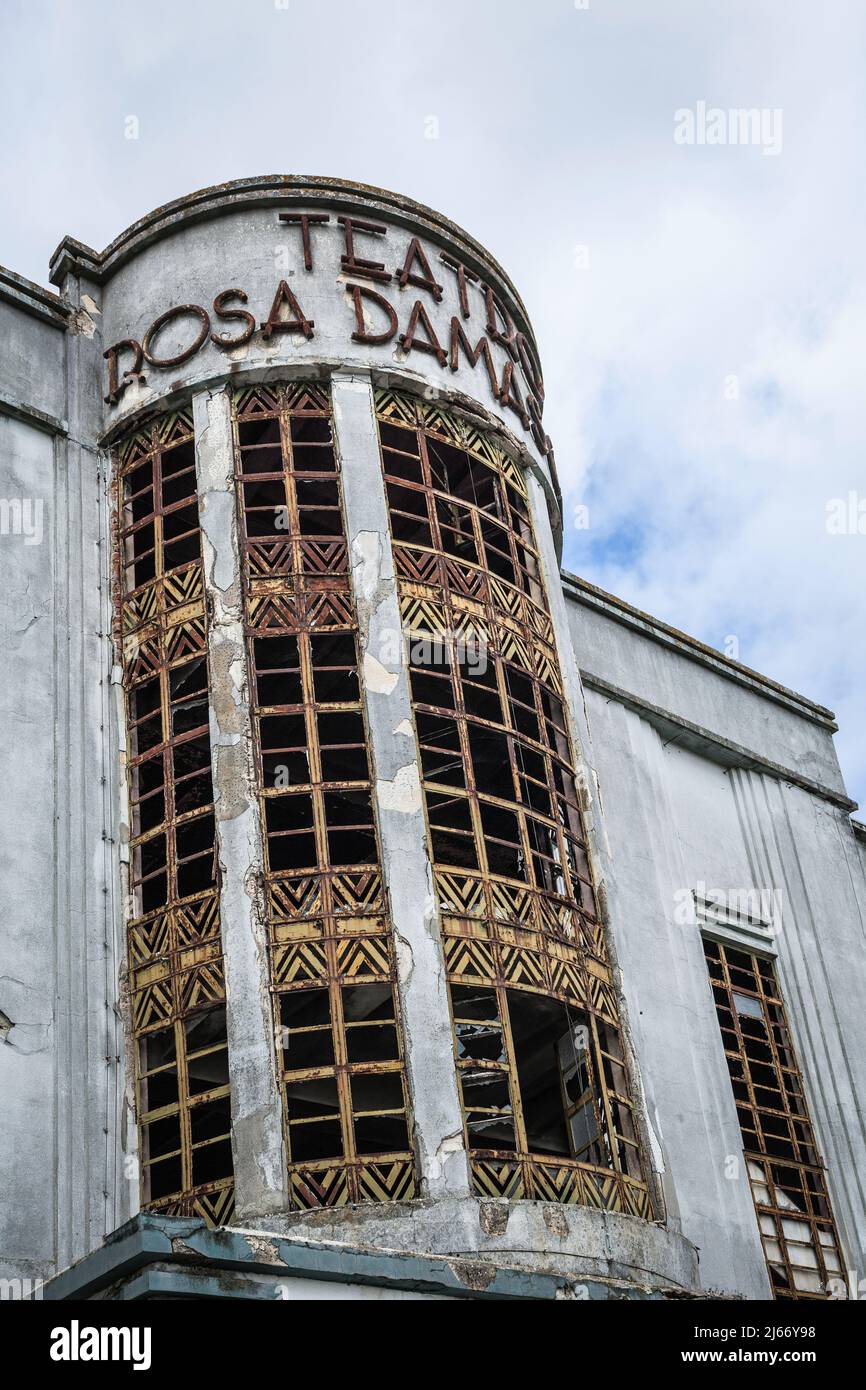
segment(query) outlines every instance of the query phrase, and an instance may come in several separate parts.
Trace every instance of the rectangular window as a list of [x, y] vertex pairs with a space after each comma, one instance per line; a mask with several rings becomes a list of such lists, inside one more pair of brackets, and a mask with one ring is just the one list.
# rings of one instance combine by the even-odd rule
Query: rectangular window
[[708, 939], [703, 943], [741, 1130], [746, 1165], [774, 1297], [783, 1300], [829, 1297], [828, 1284], [843, 1277], [840, 1248], [831, 1210], [824, 1167], [820, 1161], [785, 1010], [772, 961]]
[[415, 1195], [414, 1159], [409, 1137], [392, 944], [383, 887], [359, 667], [358, 634], [348, 570], [340, 472], [333, 442], [329, 394], [321, 385], [251, 387], [235, 395], [236, 482], [243, 561], [245, 621], [252, 681], [252, 713], [264, 838], [271, 977], [280, 1050], [291, 1205], [302, 1208], [405, 1199]]
[[451, 993], [457, 1067], [474, 1185], [481, 1194], [591, 1204], [644, 1216], [651, 1215], [617, 1022], [617, 1005], [592, 880], [553, 629], [543, 586], [523, 471], [492, 434], [485, 434], [474, 420], [395, 392], [377, 391], [375, 400], [419, 752], [430, 856], [442, 919], [443, 944]]
[[469, 1152], [487, 1152], [491, 1157], [522, 1153], [546, 1160], [566, 1159], [611, 1167], [611, 1150], [604, 1107], [592, 1059], [592, 1031], [587, 1016], [562, 1002], [531, 992], [451, 983], [450, 991], [457, 1061]]
[[136, 1044], [143, 1204], [172, 1214], [201, 1216], [212, 1225], [230, 1221], [233, 1201], [230, 1108], [209, 731], [207, 617], [204, 602], [192, 418], [184, 409], [160, 418], [121, 443], [116, 452], [117, 555], [120, 578], [118, 629], [122, 646], [127, 718], [131, 915], [127, 928], [133, 1020]]

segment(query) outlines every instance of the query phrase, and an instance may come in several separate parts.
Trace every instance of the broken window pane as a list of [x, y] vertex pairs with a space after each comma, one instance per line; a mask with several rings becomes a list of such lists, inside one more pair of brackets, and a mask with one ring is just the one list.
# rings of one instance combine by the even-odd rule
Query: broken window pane
[[818, 1155], [772, 960], [748, 955], [724, 944], [705, 940], [705, 954], [734, 1093], [749, 1178], [774, 1296], [778, 1299], [831, 1296], [830, 1281], [837, 1277], [842, 1265], [838, 1241], [833, 1224], [824, 1170]]
[[[519, 1179], [521, 1192], [548, 1198], [572, 1163], [600, 1166], [646, 1190], [615, 1028], [573, 1006], [581, 988], [567, 986], [561, 969], [567, 960], [573, 983], [584, 976], [584, 942], [605, 971], [603, 938], [595, 900], [550, 623], [521, 472], [491, 436], [481, 439], [476, 421], [388, 392], [377, 393], [380, 438], [401, 600], [409, 631], [410, 689], [418, 741], [430, 846], [452, 977], [455, 1055], [477, 1190], [490, 1193], [496, 1184]], [[513, 1156], [514, 1163], [484, 1166], [486, 1155]], [[550, 965], [551, 995], [543, 990], [545, 953]]]

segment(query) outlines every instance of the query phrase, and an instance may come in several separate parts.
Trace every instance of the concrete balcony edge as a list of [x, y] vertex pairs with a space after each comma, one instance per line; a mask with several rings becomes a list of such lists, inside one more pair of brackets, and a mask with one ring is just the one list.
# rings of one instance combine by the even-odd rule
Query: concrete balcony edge
[[[372, 1223], [359, 1208], [342, 1209], [342, 1213], [309, 1213], [269, 1219], [269, 1229], [208, 1228], [202, 1220], [141, 1213], [112, 1233], [99, 1248], [47, 1282], [38, 1295], [48, 1301], [128, 1300], [181, 1297], [274, 1300], [291, 1298], [300, 1281], [308, 1281], [303, 1297], [390, 1296], [418, 1295], [449, 1299], [658, 1300], [706, 1296], [696, 1286], [697, 1253], [685, 1239], [628, 1217], [582, 1209], [567, 1238], [552, 1232], [544, 1211], [553, 1204], [479, 1202], [462, 1200], [396, 1204], [390, 1220]], [[518, 1210], [529, 1207], [553, 1242], [572, 1248], [581, 1229], [620, 1238], [619, 1258], [598, 1261], [570, 1249], [528, 1251], [503, 1238], [514, 1220], [516, 1240], [525, 1239], [527, 1213]], [[417, 1227], [416, 1250], [370, 1245], [374, 1223], [396, 1238], [411, 1223]], [[475, 1248], [443, 1252], [429, 1247], [443, 1243], [450, 1228], [458, 1244], [472, 1215], [482, 1237]], [[622, 1262], [654, 1250], [656, 1264], [667, 1265], [667, 1276]], [[329, 1215], [341, 1239], [331, 1238], [325, 1223], [308, 1219]], [[685, 1285], [675, 1277], [684, 1264], [691, 1277]], [[633, 1244], [629, 1250], [621, 1223], [632, 1229]]]

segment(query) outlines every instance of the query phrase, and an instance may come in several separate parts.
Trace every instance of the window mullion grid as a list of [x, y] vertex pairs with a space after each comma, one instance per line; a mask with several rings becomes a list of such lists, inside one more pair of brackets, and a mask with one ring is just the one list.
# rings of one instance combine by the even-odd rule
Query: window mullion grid
[[[288, 410], [280, 409], [277, 418], [279, 426], [282, 461], [282, 475], [288, 526], [286, 531], [291, 553], [292, 573], [297, 580], [304, 574], [303, 549], [295, 480], [293, 448], [291, 436], [291, 414]], [[274, 527], [276, 531], [276, 518]]]
[[[329, 1010], [329, 1034], [333, 1047], [333, 1065], [326, 1068], [336, 1087], [337, 1111], [332, 1118], [339, 1119], [341, 1136], [339, 1167], [345, 1171], [349, 1201], [357, 1200], [362, 1189], [361, 1168], [377, 1159], [359, 1157], [354, 1127], [351, 1076], [392, 1072], [401, 1075], [401, 1114], [407, 1114], [398, 1002], [393, 999], [393, 980], [388, 972], [374, 979], [368, 971], [357, 978], [360, 985], [382, 982], [392, 993], [399, 1053], [394, 1062], [350, 1062], [347, 1025], [343, 1004], [346, 985], [339, 973], [344, 969], [339, 948], [349, 943], [337, 933], [338, 920], [328, 834], [323, 756], [319, 741], [318, 713], [322, 709], [344, 710], [349, 706], [365, 718], [361, 699], [316, 701], [314, 630], [305, 622], [290, 629], [298, 644], [303, 716], [306, 738], [316, 866], [311, 872], [317, 878], [321, 900], [314, 915], [324, 930], [320, 938], [326, 972], [318, 986], [327, 990]], [[289, 520], [291, 573], [284, 578], [284, 587], [292, 593], [314, 595], [317, 590], [330, 588], [317, 582], [318, 570], [307, 575], [305, 551], [293, 458], [292, 433], [294, 414], [289, 407], [278, 411], [282, 469]], [[290, 1142], [290, 1164], [303, 1170], [323, 1166], [317, 1159], [294, 1159]], [[369, 768], [363, 777], [355, 775], [347, 780], [370, 788]], [[277, 1011], [284, 988], [272, 987]], [[342, 493], [337, 462], [335, 466], [342, 521]], [[236, 474], [241, 499], [243, 478], [240, 460]], [[258, 753], [261, 757], [261, 742], [256, 701]], [[287, 1106], [284, 1110], [287, 1133], [291, 1133]], [[376, 832], [377, 858], [382, 859]], [[251, 645], [257, 634], [250, 629]], [[252, 592], [251, 584], [246, 585], [247, 596]], [[356, 628], [349, 624], [353, 639]], [[280, 1074], [286, 1076], [285, 1062]], [[344, 576], [340, 584], [349, 585]]]
[[[329, 990], [331, 1001], [331, 1012], [334, 1041], [335, 1069], [345, 1162], [351, 1166], [357, 1158], [354, 1132], [349, 1060], [345, 1018], [343, 1007], [343, 992], [339, 981], [336, 942], [333, 938], [328, 941], [328, 949], [332, 956]], [[335, 928], [336, 922], [331, 918], [331, 926]]]
[[[755, 1147], [751, 1154], [744, 1141], [744, 1154], [748, 1168], [750, 1156], [760, 1168], [769, 1199], [766, 1204], [760, 1201], [752, 1173], [748, 1172], [750, 1186], [758, 1217], [759, 1232], [762, 1246], [766, 1247], [766, 1234], [760, 1226], [761, 1212], [772, 1217], [776, 1233], [776, 1244], [779, 1248], [788, 1286], [791, 1291], [795, 1290], [795, 1277], [782, 1224], [783, 1220], [770, 1156], [762, 1152], [763, 1131], [759, 1122], [763, 1107], [759, 1104], [752, 1073], [752, 1067], [734, 996], [735, 987], [726, 950], [721, 948], [728, 1001], [737, 1044], [737, 1055], [748, 1090], [751, 1123], [755, 1138]], [[754, 991], [748, 991], [738, 983], [737, 991], [756, 998]], [[761, 1005], [764, 1011], [764, 1001], [759, 993]], [[756, 971], [756, 978], [760, 983], [760, 974]], [[765, 1249], [765, 1258], [769, 1261], [769, 1256]], [[778, 1255], [774, 1262], [778, 1263]]]
[[[536, 891], [546, 891], [545, 886], [537, 883], [528, 819], [546, 827], [559, 852], [558, 870], [563, 886], [555, 896], [568, 897], [579, 909], [583, 906], [573, 881], [553, 773], [551, 740], [541, 696], [541, 685], [534, 671], [524, 673], [532, 682], [533, 700], [540, 733], [539, 745], [526, 741], [544, 761], [544, 776], [553, 816], [537, 813], [524, 799], [523, 787], [517, 776], [517, 741], [523, 738], [514, 722], [506, 684], [504, 659], [499, 652], [499, 618], [493, 598], [479, 508], [460, 499], [468, 508], [484, 586], [483, 603], [491, 649], [497, 652], [496, 686], [500, 701], [500, 720], [494, 723], [506, 736], [514, 788], [511, 800], [484, 795], [484, 802], [506, 806], [516, 819], [526, 867], [525, 882]], [[482, 794], [479, 789], [468, 736], [468, 716], [463, 688], [463, 670], [456, 674], [457, 662], [452, 660], [451, 671], [455, 719], [457, 724], [480, 872], [488, 886], [485, 891], [489, 911], [490, 870], [481, 811]], [[638, 1144], [616, 1130], [612, 1101], [606, 1083], [597, 1020], [587, 1008], [592, 1040], [591, 1056], [587, 1059], [590, 1078], [596, 1072], [595, 1112], [603, 1115], [610, 1140], [611, 1165], [622, 1178], [624, 1172], [618, 1145], [634, 1149], [639, 1169], [644, 1167]], [[433, 486], [426, 431], [421, 426], [415, 429], [428, 500], [427, 509], [433, 547], [438, 557], [440, 600], [453, 634], [459, 623], [454, 621], [455, 597], [444, 569], [448, 556], [443, 542], [437, 500], [438, 492]], [[488, 983], [496, 990], [506, 1050], [516, 1144], [521, 1163], [531, 1162], [516, 1061], [516, 1055], [505, 982], [495, 978]], [[509, 552], [517, 582], [515, 586], [527, 602], [526, 584], [512, 527], [508, 525]], [[538, 640], [530, 624], [525, 633], [533, 648]], [[521, 542], [535, 554], [531, 541], [521, 535]], [[565, 760], [569, 776], [573, 777], [571, 755]], [[630, 1100], [618, 1097], [618, 1104], [631, 1108]], [[472, 718], [475, 722], [490, 726], [493, 721]], [[458, 1071], [464, 1072], [468, 1066], [458, 1060]]]
[[[122, 501], [128, 473], [149, 463], [151, 512], [139, 522], [139, 527], [153, 526], [150, 579], [139, 582], [130, 529], [121, 527], [121, 605], [129, 601], [129, 595], [150, 590], [152, 607], [146, 622], [153, 628], [154, 669], [126, 687], [127, 726], [134, 737], [157, 715], [160, 738], [139, 754], [137, 745], [129, 769], [129, 793], [133, 827], [133, 873], [139, 872], [132, 918], [144, 917], [150, 922], [164, 915], [164, 937], [158, 952], [169, 968], [169, 978], [161, 983], [172, 995], [167, 1016], [162, 1001], [155, 1014], [135, 1030], [137, 1114], [142, 1129], [149, 1137], [153, 1124], [173, 1119], [177, 1127], [177, 1147], [174, 1151], [179, 1177], [172, 1194], [159, 1194], [159, 1204], [186, 1199], [193, 1181], [190, 1084], [185, 1030], [187, 1018], [200, 1009], [179, 1007], [176, 996], [181, 968], [175, 919], [180, 891], [178, 880], [176, 830], [179, 814], [174, 769], [174, 751], [195, 736], [194, 730], [175, 736], [172, 725], [171, 673], [195, 660], [188, 650], [173, 660], [168, 655], [171, 632], [165, 543], [163, 483], [164, 457], [177, 443], [189, 447], [191, 439], [161, 441], [159, 424], [154, 424], [147, 435], [147, 447], [131, 466], [121, 464], [118, 485]], [[145, 1052], [151, 1038], [168, 1033], [173, 1038], [174, 1066], [157, 1068], [160, 1073], [174, 1072], [176, 1101], [152, 1110], [150, 1070]], [[144, 911], [142, 847], [161, 838], [165, 846], [163, 905], [152, 904]], [[159, 769], [158, 782], [162, 813], [157, 823], [141, 830], [143, 796], [141, 768]], [[149, 716], [142, 716], [137, 708], [137, 693], [150, 681], [155, 681], [158, 698]], [[165, 1172], [160, 1163], [169, 1157], [159, 1154], [151, 1161], [149, 1141], [145, 1173]], [[183, 815], [183, 825], [206, 814], [208, 808], [197, 808]], [[179, 499], [174, 510], [189, 506], [189, 498]], [[148, 1088], [147, 1110], [142, 1103], [143, 1084]], [[150, 872], [150, 880], [160, 877], [159, 868]]]
[[[485, 880], [489, 878], [488, 860], [481, 813], [480, 797], [476, 781], [474, 763], [472, 758], [466, 709], [462, 686], [460, 664], [456, 659], [455, 644], [453, 640], [454, 625], [451, 614], [450, 597], [447, 584], [442, 590], [446, 598], [446, 611], [449, 615], [450, 632], [447, 641], [450, 659], [450, 678], [455, 707], [455, 717], [459, 732], [466, 788], [479, 868]], [[440, 565], [444, 561], [440, 554]]]
[[179, 1110], [182, 1156], [182, 1178], [183, 1190], [189, 1190], [192, 1186], [192, 1144], [190, 1110], [190, 1095], [185, 1026], [182, 1018], [175, 1021], [175, 1047], [179, 1097], [180, 1105]]
[[[514, 807], [521, 833], [527, 881], [529, 885], [541, 889], [536, 879], [535, 868], [529, 834], [529, 817], [538, 814], [524, 799], [524, 788], [518, 768], [518, 755], [517, 750], [521, 740], [521, 733], [515, 726], [507, 684], [505, 658], [501, 655], [497, 640], [495, 659], [496, 678], [504, 731], [506, 736], [514, 788]], [[487, 608], [492, 631], [496, 631], [491, 603]], [[550, 777], [549, 762], [545, 751], [540, 754], [544, 758], [548, 778]]]
[[621, 1177], [623, 1172], [619, 1149], [619, 1138], [604, 1070], [602, 1051], [598, 1028], [598, 1020], [592, 1009], [587, 1009], [587, 1016], [592, 1035], [593, 1055], [598, 1075], [598, 1088], [609, 1140], [609, 1146], [612, 1166]]
[[[526, 1172], [526, 1162], [531, 1158], [518, 1074], [517, 1059], [508, 1004], [508, 992], [506, 986], [498, 980], [495, 987], [508, 1065], [509, 1086], [514, 1125], [517, 1154]], [[530, 1186], [527, 1173], [526, 1182], [528, 1191]]]
[[[784, 1078], [790, 1074], [797, 1082], [798, 1096], [803, 1094], [799, 1066], [783, 1067], [768, 1006], [771, 999], [782, 1020], [781, 1025], [789, 1036], [786, 1011], [776, 983], [770, 995], [756, 956], [750, 956], [758, 989], [752, 990], [734, 981], [726, 946], [718, 944], [719, 961], [713, 960], [712, 967], [721, 964], [722, 981], [737, 1043], [737, 1052], [725, 1048], [726, 1055], [739, 1063], [748, 1094], [756, 1147], [750, 1148], [743, 1135], [743, 1150], [767, 1264], [783, 1265], [787, 1288], [773, 1294], [803, 1299], [827, 1296], [797, 1288], [796, 1272], [809, 1266], [795, 1266], [784, 1226], [785, 1219], [807, 1225], [819, 1277], [825, 1290], [830, 1279], [840, 1273], [828, 1269], [820, 1231], [828, 1231], [832, 1237], [834, 1254], [838, 1257], [841, 1249], [826, 1190], [826, 1179], [815, 1145], [811, 1120], [803, 1097], [803, 1115], [794, 1116]], [[780, 1110], [761, 1104], [757, 1096], [746, 1042], [734, 996], [735, 991], [760, 1000], [767, 1043], [783, 1106]], [[787, 1159], [764, 1152], [766, 1141], [760, 1121], [761, 1114], [775, 1115], [786, 1120], [789, 1127], [789, 1139], [795, 1158]], [[799, 1173], [804, 1211], [786, 1211], [774, 1173], [774, 1167], [790, 1167]], [[797, 1118], [811, 1139], [810, 1148], [815, 1155], [816, 1163], [804, 1161], [800, 1141], [792, 1127]], [[812, 1188], [807, 1180], [810, 1173], [813, 1177], [828, 1215], [817, 1212]], [[776, 1237], [769, 1237], [761, 1226], [761, 1216], [771, 1217]], [[747, 1168], [750, 1161], [760, 1168], [762, 1176], [760, 1185]], [[771, 1256], [766, 1247], [768, 1239], [773, 1239], [779, 1251]], [[758, 1185], [766, 1187], [769, 1201], [761, 1201], [757, 1189]]]

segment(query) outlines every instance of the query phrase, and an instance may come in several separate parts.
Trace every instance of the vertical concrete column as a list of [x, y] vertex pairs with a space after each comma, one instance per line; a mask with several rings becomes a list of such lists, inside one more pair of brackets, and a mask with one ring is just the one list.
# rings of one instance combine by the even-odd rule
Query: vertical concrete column
[[[124, 1158], [123, 1035], [116, 1007], [123, 933], [117, 888], [118, 767], [108, 754], [112, 737], [110, 543], [107, 491], [109, 462], [96, 446], [102, 420], [102, 336], [98, 286], [76, 272], [65, 276], [61, 293], [71, 307], [65, 338], [65, 437], [55, 436], [55, 484], [45, 501], [44, 525], [52, 549], [36, 547], [36, 553], [52, 566], [53, 602], [38, 613], [36, 641], [46, 642], [45, 622], [54, 611], [53, 659], [56, 663], [54, 725], [54, 896], [55, 990], [53, 1039], [56, 1129], [53, 1191], [56, 1265], [61, 1268], [89, 1252], [128, 1214], [132, 1192], [126, 1180]], [[27, 581], [25, 613], [35, 601], [40, 588]]]
[[331, 379], [336, 446], [340, 461], [352, 581], [359, 626], [361, 660], [385, 882], [390, 904], [416, 1151], [424, 1196], [469, 1195], [470, 1183], [453, 1052], [452, 1034], [438, 912], [426, 842], [424, 815], [401, 621], [371, 385], [366, 375], [337, 374]]
[[232, 1098], [232, 1135], [238, 1217], [242, 1219], [283, 1210], [288, 1204], [281, 1101], [276, 1069], [274, 1028], [269, 986], [261, 829], [254, 773], [253, 746], [243, 625], [243, 601], [235, 497], [230, 395], [226, 390], [202, 391], [193, 397], [197, 473], [206, 599], [209, 611], [210, 725], [217, 842], [221, 876], [220, 914], [226, 978], [228, 1051]]

